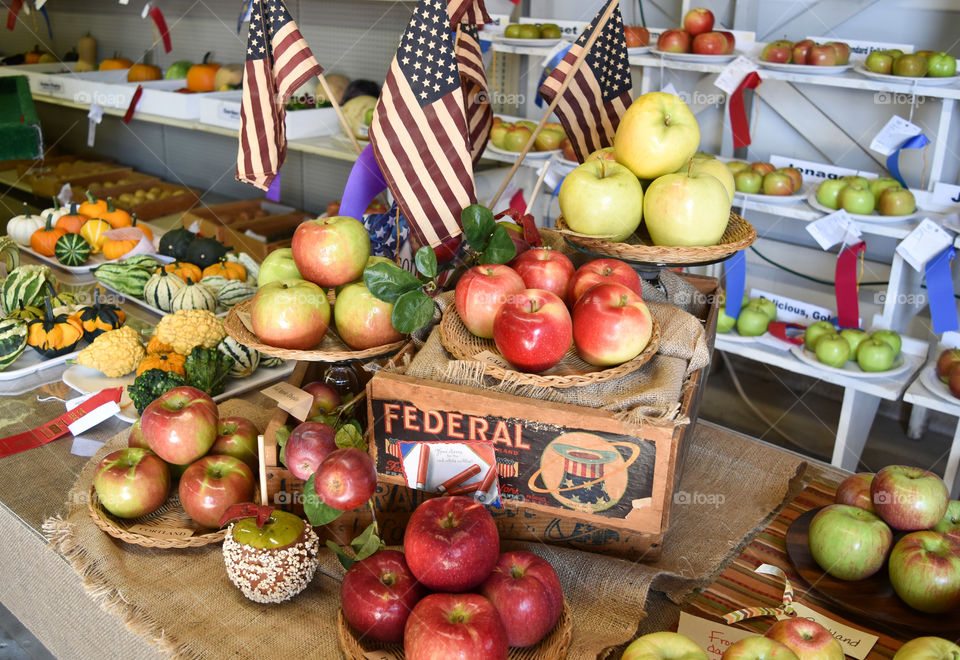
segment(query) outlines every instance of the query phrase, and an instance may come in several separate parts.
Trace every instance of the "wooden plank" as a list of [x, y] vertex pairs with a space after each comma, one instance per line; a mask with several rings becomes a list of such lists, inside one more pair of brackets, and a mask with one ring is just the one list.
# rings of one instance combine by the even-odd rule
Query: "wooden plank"
[[782, 38], [786, 35], [818, 35], [828, 33], [834, 28], [845, 23], [875, 4], [879, 0], [849, 0], [845, 2], [825, 2], [822, 0], [812, 5], [797, 2], [799, 11], [795, 11], [776, 24], [757, 36], [757, 41], [768, 41]]

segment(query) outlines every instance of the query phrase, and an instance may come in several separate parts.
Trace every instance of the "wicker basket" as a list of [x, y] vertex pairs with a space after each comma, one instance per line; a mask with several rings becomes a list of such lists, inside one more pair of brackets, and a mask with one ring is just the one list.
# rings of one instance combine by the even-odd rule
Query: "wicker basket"
[[630, 243], [616, 242], [597, 237], [572, 232], [566, 225], [562, 217], [557, 217], [557, 228], [567, 242], [580, 249], [599, 255], [634, 262], [663, 265], [681, 265], [702, 264], [721, 261], [750, 246], [757, 237], [756, 231], [752, 225], [737, 214], [731, 211], [729, 221], [725, 231], [718, 244], [709, 246], [674, 247], [653, 245], [644, 225], [629, 239]]
[[[88, 503], [88, 511], [95, 524], [103, 531], [109, 535], [125, 542], [142, 546], [165, 549], [199, 547], [220, 542], [225, 538], [226, 530], [211, 530], [198, 526], [187, 514], [182, 507], [176, 492], [172, 493], [165, 504], [151, 514], [133, 519], [122, 519], [114, 517], [103, 508], [93, 486], [90, 487]], [[153, 536], [130, 530], [134, 525], [143, 525], [159, 531], [164, 529], [177, 530], [189, 529], [194, 531], [194, 535], [178, 537], [172, 536]]]
[[[510, 647], [508, 659], [513, 660], [562, 660], [567, 657], [572, 637], [572, 620], [568, 604], [564, 599], [564, 606], [559, 620], [553, 630], [537, 645], [523, 648]], [[346, 620], [341, 609], [338, 615], [338, 638], [342, 652], [348, 660], [366, 660], [371, 657], [368, 653], [383, 652], [385, 658], [405, 659], [403, 644], [385, 644], [358, 637]]]
[[646, 347], [638, 356], [627, 362], [607, 368], [597, 367], [586, 362], [578, 355], [575, 347], [571, 346], [559, 363], [547, 371], [537, 374], [522, 372], [503, 367], [500, 363], [503, 358], [492, 339], [483, 339], [472, 334], [465, 326], [454, 305], [449, 305], [444, 313], [440, 325], [440, 339], [444, 347], [455, 359], [484, 362], [485, 368], [484, 375], [522, 385], [532, 385], [559, 389], [588, 386], [622, 377], [642, 367], [656, 354], [660, 343], [660, 326], [654, 316], [651, 337]]
[[303, 350], [285, 349], [263, 344], [249, 328], [243, 317], [249, 317], [252, 300], [248, 299], [231, 308], [224, 322], [225, 331], [239, 343], [262, 353], [283, 359], [303, 361], [328, 362], [337, 362], [353, 360], [364, 360], [382, 356], [398, 351], [407, 343], [406, 339], [391, 343], [362, 350], [353, 350], [341, 340], [333, 327], [329, 328], [319, 345], [314, 350]]

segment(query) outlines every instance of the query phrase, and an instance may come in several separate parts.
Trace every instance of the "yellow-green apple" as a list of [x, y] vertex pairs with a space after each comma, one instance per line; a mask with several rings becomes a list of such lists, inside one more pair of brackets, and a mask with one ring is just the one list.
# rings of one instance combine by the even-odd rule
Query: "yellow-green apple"
[[563, 597], [558, 575], [550, 563], [530, 552], [515, 551], [500, 554], [489, 577], [482, 584], [478, 591], [496, 607], [504, 626], [508, 643], [512, 647], [527, 647], [539, 643], [554, 627], [559, 619], [563, 606]]
[[469, 331], [478, 337], [493, 338], [493, 327], [494, 319], [501, 306], [509, 299], [527, 288], [521, 276], [510, 267], [500, 264], [488, 264], [471, 267], [459, 280], [455, 289], [455, 304], [457, 312]]
[[[518, 126], [524, 127], [531, 131], [531, 132], [536, 129], [537, 124], [538, 123], [530, 120], [519, 120], [514, 124]], [[545, 127], [550, 125], [548, 122]]]
[[767, 631], [764, 636], [780, 643], [787, 647], [801, 660], [844, 660], [845, 655], [842, 647], [829, 630], [815, 621], [798, 617], [777, 621]]
[[834, 503], [857, 507], [875, 513], [870, 491], [870, 486], [874, 477], [874, 473], [857, 473], [848, 477], [841, 482], [837, 489]]
[[560, 148], [560, 144], [565, 137], [565, 133], [561, 130], [543, 128], [535, 139], [534, 147], [536, 151], [542, 151], [555, 150]]
[[574, 169], [564, 179], [559, 192], [559, 206], [568, 227], [576, 233], [605, 236], [614, 241], [622, 241], [631, 235], [641, 223], [643, 208], [643, 189], [637, 178], [626, 166], [614, 161], [594, 159], [585, 162]]
[[792, 59], [794, 64], [808, 64], [807, 58], [810, 50], [815, 44], [812, 40], [806, 39], [795, 43], [793, 47]]
[[875, 207], [875, 199], [869, 188], [858, 184], [850, 184], [842, 188], [838, 196], [838, 200], [839, 206], [850, 213], [859, 214], [869, 214], [873, 212]]
[[936, 366], [936, 372], [939, 379], [944, 382], [948, 382], [950, 374], [957, 365], [960, 364], [960, 348], [948, 348], [943, 351], [938, 358]]
[[219, 525], [220, 518], [229, 507], [235, 504], [252, 500], [254, 489], [254, 473], [242, 460], [229, 456], [212, 454], [203, 457], [192, 463], [179, 479], [179, 499], [186, 513], [198, 524], [204, 527], [216, 529]]
[[721, 656], [721, 660], [798, 660], [797, 656], [787, 647], [779, 642], [765, 637], [756, 636], [745, 638], [729, 646]]
[[726, 163], [727, 167], [734, 175], [741, 171], [750, 169], [750, 164], [744, 161], [740, 161], [734, 160]]
[[232, 456], [241, 460], [254, 470], [258, 469], [258, 431], [253, 422], [246, 418], [237, 416], [219, 418], [217, 436], [208, 453]]
[[527, 127], [515, 123], [507, 132], [503, 139], [503, 148], [508, 151], [517, 152], [522, 151], [532, 135], [532, 131]]
[[536, 39], [540, 38], [540, 33], [539, 26], [535, 24], [521, 24], [520, 26], [519, 37], [526, 39]]
[[913, 639], [904, 644], [893, 656], [893, 660], [957, 660], [960, 656], [960, 646], [948, 640], [938, 637], [926, 636]]
[[714, 22], [714, 15], [709, 9], [703, 8], [695, 8], [690, 10], [684, 15], [683, 24], [684, 30], [691, 35], [694, 36], [709, 32], [713, 30]]
[[786, 167], [784, 168], [778, 168], [775, 172], [787, 174], [792, 179], [793, 183], [793, 189], [795, 193], [800, 191], [803, 185], [802, 173], [797, 168], [791, 167]]
[[721, 308], [718, 313], [717, 332], [723, 334], [728, 333], [735, 327], [737, 319], [726, 314], [725, 310]]
[[839, 193], [849, 184], [841, 179], [827, 179], [819, 184], [816, 197], [819, 204], [831, 209], [839, 209]]
[[251, 302], [251, 321], [254, 332], [261, 341], [274, 347], [304, 350], [312, 348], [319, 344], [328, 329], [331, 312], [328, 298], [324, 290], [316, 284], [302, 279], [284, 279], [271, 282], [258, 289]]
[[903, 531], [912, 531], [929, 529], [944, 517], [949, 501], [949, 495], [946, 486], [941, 478], [932, 472], [916, 467], [900, 465], [890, 465], [878, 471], [871, 485], [871, 496], [876, 510], [886, 523], [895, 529]]
[[727, 39], [719, 32], [711, 31], [694, 36], [691, 45], [691, 52], [696, 54], [713, 55], [720, 55], [725, 54], [727, 47]]
[[650, 37], [649, 31], [646, 27], [640, 26], [624, 26], [625, 37], [627, 48], [643, 47], [648, 45]]
[[837, 50], [832, 46], [823, 44], [811, 47], [807, 54], [806, 60], [806, 64], [818, 66], [834, 66], [838, 64], [838, 59]]
[[685, 635], [668, 631], [662, 631], [641, 636], [629, 644], [621, 656], [620, 660], [707, 660], [707, 655], [695, 642]]
[[954, 536], [960, 540], [960, 500], [953, 500], [949, 502], [947, 510], [943, 518], [937, 524], [932, 527], [933, 531]]
[[329, 413], [341, 405], [341, 398], [339, 393], [331, 386], [321, 381], [314, 381], [300, 387], [312, 396], [313, 402], [308, 417], [313, 417], [320, 414]]
[[296, 265], [291, 248], [279, 248], [269, 253], [264, 259], [258, 272], [257, 281], [257, 286], [263, 286], [274, 281], [284, 279], [303, 279]]
[[560, 146], [563, 158], [569, 161], [578, 162], [578, 158], [572, 144], [568, 137], [561, 142], [561, 146]]
[[880, 194], [887, 188], [891, 187], [898, 188], [902, 187], [900, 183], [896, 179], [889, 177], [877, 177], [872, 179], [868, 180], [868, 187], [875, 197], [879, 199]]
[[505, 630], [500, 616], [491, 602], [480, 594], [462, 593], [434, 593], [423, 598], [415, 606], [406, 623], [403, 637], [405, 657], [409, 660], [439, 660], [457, 658], [474, 658], [486, 660], [506, 660], [509, 649]]
[[855, 358], [857, 363], [864, 372], [874, 372], [887, 371], [892, 367], [896, 357], [890, 345], [879, 339], [870, 337], [863, 340], [858, 345]]
[[306, 421], [297, 425], [291, 432], [283, 450], [284, 463], [294, 476], [305, 481], [316, 472], [322, 462], [329, 454], [337, 449], [334, 429], [326, 423], [311, 421]]
[[936, 614], [948, 612], [960, 606], [960, 540], [954, 536], [931, 531], [917, 531], [904, 535], [894, 546], [889, 557], [889, 577], [895, 592], [909, 606], [922, 612]]
[[938, 52], [928, 56], [928, 71], [927, 75], [931, 77], [951, 77], [955, 75], [957, 66], [956, 59], [950, 54], [943, 52]]
[[844, 328], [838, 334], [846, 340], [850, 346], [850, 360], [856, 360], [857, 350], [861, 343], [868, 338], [868, 334], [860, 329], [852, 328]]
[[494, 146], [504, 150], [504, 141], [507, 134], [512, 127], [511, 123], [500, 122], [491, 127], [490, 136], [490, 140]]
[[866, 69], [872, 72], [884, 74], [892, 74], [893, 57], [889, 54], [883, 51], [877, 50], [870, 52], [865, 60], [864, 65]]
[[149, 445], [143, 437], [141, 426], [140, 427], [141, 421], [139, 417], [131, 427], [128, 436], [128, 446], [132, 448], [140, 448], [149, 449]]
[[362, 637], [385, 643], [400, 643], [403, 639], [404, 627], [415, 605], [423, 596], [425, 591], [410, 571], [403, 552], [395, 550], [381, 550], [369, 557], [353, 564], [344, 576], [340, 586], [341, 608], [345, 619]]
[[591, 160], [597, 160], [616, 161], [615, 149], [612, 147], [605, 147], [597, 150], [588, 155], [584, 162]]
[[696, 152], [700, 141], [700, 131], [696, 118], [682, 99], [673, 94], [662, 92], [652, 92], [639, 96], [631, 105], [621, 119], [614, 138], [614, 146], [617, 162], [624, 164], [639, 178], [650, 179], [675, 171], [687, 163]]
[[368, 231], [359, 220], [345, 216], [335, 216], [302, 222], [295, 230], [291, 246], [295, 263], [303, 278], [324, 287], [331, 287], [356, 280], [361, 276], [370, 255], [370, 243]]
[[909, 215], [916, 210], [916, 202], [913, 193], [909, 190], [901, 187], [891, 188], [893, 187], [882, 190], [876, 203], [877, 212], [882, 215], [887, 216]]
[[769, 43], [764, 47], [760, 58], [762, 61], [776, 63], [790, 63], [792, 60], [793, 42], [785, 40], [778, 40]]
[[724, 38], [726, 42], [726, 47], [723, 54], [730, 54], [734, 53], [736, 43], [735, 39], [735, 35], [730, 31], [718, 31]]
[[883, 340], [893, 348], [895, 356], [900, 354], [902, 342], [901, 337], [895, 331], [882, 329], [884, 330], [878, 330], [872, 333], [871, 337]]
[[691, 35], [684, 30], [678, 29], [668, 29], [661, 33], [657, 42], [657, 49], [664, 52], [684, 53], [690, 52], [691, 42]]
[[363, 282], [357, 282], [346, 287], [336, 299], [334, 307], [334, 319], [338, 335], [347, 345], [356, 350], [361, 350], [398, 341], [404, 336], [394, 329], [391, 320], [393, 305], [375, 298]]
[[493, 328], [493, 339], [499, 351], [513, 366], [522, 371], [535, 373], [545, 371], [558, 363], [572, 344], [572, 322], [570, 314], [561, 299], [551, 292], [537, 289], [526, 289], [510, 297], [502, 304], [494, 319]]
[[894, 58], [892, 70], [893, 75], [915, 77], [922, 77], [926, 76], [928, 68], [927, 60], [923, 56], [916, 54], [905, 54]]
[[902, 50], [897, 48], [892, 49], [887, 49], [882, 52], [889, 55], [894, 58], [898, 57], [903, 54], [904, 54]]
[[892, 545], [893, 535], [886, 523], [877, 515], [861, 508], [838, 504], [834, 504], [825, 507], [816, 514], [810, 524], [808, 538], [810, 552], [817, 564], [828, 574], [842, 580], [860, 580], [871, 576], [882, 568]]
[[954, 397], [960, 398], [960, 369], [954, 369], [950, 374], [947, 382], [948, 388]]
[[857, 175], [846, 175], [840, 178], [840, 180], [845, 182], [848, 184], [856, 185], [869, 188], [870, 180], [865, 177]]
[[366, 451], [353, 447], [334, 449], [325, 457], [314, 475], [314, 488], [319, 500], [328, 506], [341, 511], [349, 511], [357, 508], [368, 502], [376, 490], [377, 480], [376, 469], [370, 456]]
[[817, 342], [822, 336], [835, 334], [837, 331], [835, 326], [828, 321], [817, 321], [807, 326], [805, 331], [804, 342], [806, 349], [813, 351]]
[[572, 308], [583, 293], [596, 284], [610, 282], [622, 284], [642, 298], [642, 283], [639, 276], [635, 270], [625, 262], [617, 259], [602, 258], [593, 260], [584, 264], [578, 268], [571, 279], [566, 298], [568, 305]]
[[736, 173], [734, 177], [736, 191], [751, 194], [757, 194], [761, 192], [763, 181], [763, 176], [751, 169], [744, 169]]
[[736, 324], [738, 334], [747, 337], [763, 335], [766, 331], [771, 320], [766, 312], [758, 305], [754, 302], [751, 303], [741, 308], [739, 316], [737, 317]]
[[[728, 194], [729, 199], [732, 204], [736, 188], [734, 177], [728, 167], [722, 162], [712, 158], [708, 159], [704, 158], [694, 158], [690, 167], [690, 173], [707, 174], [715, 177], [724, 187]], [[682, 168], [680, 173], [685, 172]]]
[[624, 285], [610, 282], [594, 285], [578, 298], [573, 309], [573, 339], [580, 357], [594, 366], [613, 366], [633, 359], [645, 349], [651, 337], [653, 325], [651, 313], [642, 298]]
[[768, 162], [750, 162], [750, 168], [754, 171], [764, 176], [772, 172], [776, 169], [774, 165]]
[[773, 301], [761, 296], [761, 297], [751, 300], [747, 303], [757, 306], [766, 314], [770, 321], [775, 321], [777, 317], [777, 305]]
[[460, 496], [448, 496], [426, 500], [415, 509], [408, 522], [404, 534], [403, 545], [409, 567], [414, 576], [427, 588], [434, 591], [461, 592], [473, 590], [486, 580], [496, 565], [499, 555], [499, 536], [495, 522], [485, 507], [470, 497]]
[[657, 178], [646, 190], [643, 213], [647, 229], [654, 244], [666, 246], [704, 246], [715, 245], [721, 238], [729, 222], [731, 203], [724, 185], [716, 178], [710, 175], [692, 172], [669, 174]]
[[216, 404], [209, 395], [193, 387], [180, 386], [166, 392], [148, 405], [141, 416], [141, 428], [144, 438], [151, 450], [166, 462], [182, 465], [191, 463], [207, 453], [216, 440], [219, 418]]
[[763, 176], [763, 182], [762, 191], [764, 195], [785, 196], [792, 195], [795, 191], [793, 178], [785, 173], [775, 171]]
[[834, 333], [825, 335], [816, 340], [816, 344], [814, 351], [818, 361], [828, 366], [840, 368], [850, 359], [851, 352], [849, 344], [838, 333]]
[[508, 38], [520, 38], [520, 24], [516, 23], [512, 23], [507, 25], [504, 31], [504, 36]]
[[151, 513], [163, 505], [167, 498], [170, 488], [170, 476], [167, 464], [149, 449], [130, 447], [107, 454], [96, 466], [93, 482], [99, 501], [107, 511], [120, 518], [134, 518]]
[[562, 253], [547, 247], [531, 248], [510, 262], [512, 267], [520, 277], [525, 288], [540, 289], [550, 291], [562, 299], [566, 297], [571, 279], [575, 271], [575, 267], [568, 257]]
[[836, 65], [845, 65], [849, 63], [851, 51], [850, 47], [846, 42], [832, 41], [825, 44], [833, 47], [837, 54]]

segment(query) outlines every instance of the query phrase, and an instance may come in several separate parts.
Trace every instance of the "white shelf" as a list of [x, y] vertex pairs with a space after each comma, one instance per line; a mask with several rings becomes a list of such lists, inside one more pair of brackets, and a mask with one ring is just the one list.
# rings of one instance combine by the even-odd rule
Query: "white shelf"
[[491, 41], [491, 48], [495, 51], [500, 53], [521, 55], [538, 56], [544, 57], [548, 55], [554, 50], [555, 46], [521, 46], [504, 44]]
[[[917, 405], [956, 417], [960, 417], [960, 399], [953, 403], [949, 402], [942, 398], [934, 395], [920, 382], [920, 378], [918, 375], [909, 386], [904, 394], [903, 398], [905, 402]], [[935, 365], [935, 362], [929, 363]]]

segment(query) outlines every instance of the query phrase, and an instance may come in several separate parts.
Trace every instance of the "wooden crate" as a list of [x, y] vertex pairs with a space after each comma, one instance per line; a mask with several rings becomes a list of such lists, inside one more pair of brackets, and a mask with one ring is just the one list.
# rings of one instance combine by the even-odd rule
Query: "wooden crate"
[[46, 166], [30, 169], [23, 176], [24, 181], [30, 185], [33, 194], [44, 197], [52, 197], [58, 195], [62, 187], [66, 183], [81, 185], [97, 180], [106, 175], [117, 175], [119, 179], [131, 174], [134, 170], [116, 164], [83, 160], [67, 161], [70, 167]]
[[[114, 202], [116, 206], [136, 215], [141, 220], [148, 220], [188, 210], [199, 203], [199, 193], [191, 188], [154, 179], [147, 181], [110, 188], [110, 196], [114, 198]], [[127, 201], [122, 201], [118, 198], [125, 193], [134, 193], [139, 190], [149, 190], [157, 187], [162, 191], [168, 190], [182, 193], [177, 195], [155, 200], [132, 204]]]
[[261, 199], [252, 199], [206, 207], [194, 208], [182, 216], [182, 224], [188, 228], [196, 224], [200, 235], [214, 237], [237, 250], [244, 251], [261, 261], [272, 251], [282, 247], [289, 247], [294, 230], [305, 219], [312, 217], [309, 213]]
[[129, 186], [155, 185], [162, 182], [157, 177], [134, 171], [114, 171], [79, 181], [70, 181], [73, 194], [72, 199], [80, 204], [84, 199], [88, 189], [98, 198], [114, 197], [114, 191]]

